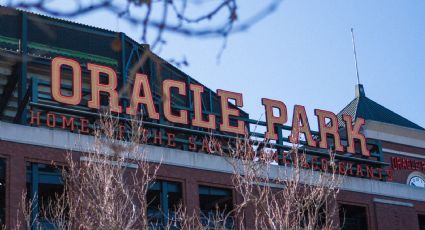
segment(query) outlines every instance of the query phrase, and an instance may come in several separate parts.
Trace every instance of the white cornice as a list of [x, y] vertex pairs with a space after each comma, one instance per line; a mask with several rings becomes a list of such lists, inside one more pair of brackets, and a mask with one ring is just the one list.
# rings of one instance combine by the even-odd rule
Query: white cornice
[[406, 202], [395, 201], [393, 200], [384, 199], [374, 198], [373, 201], [377, 203], [382, 203], [384, 204], [395, 205], [409, 207], [414, 207], [414, 204]]
[[391, 153], [397, 155], [411, 157], [421, 159], [425, 159], [425, 152], [424, 150], [424, 155], [419, 155], [421, 154], [407, 152], [401, 151], [385, 148], [384, 148], [381, 150], [385, 153]]

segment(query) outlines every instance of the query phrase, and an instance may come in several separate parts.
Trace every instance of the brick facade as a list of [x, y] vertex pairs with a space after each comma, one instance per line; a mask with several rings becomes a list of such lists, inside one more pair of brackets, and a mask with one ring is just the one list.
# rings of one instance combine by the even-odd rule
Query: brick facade
[[[347, 191], [342, 190], [338, 197], [338, 203], [343, 204], [347, 204], [365, 207], [367, 211], [368, 225], [369, 229], [418, 229], [418, 220], [417, 215], [425, 212], [425, 202], [377, 195]], [[67, 151], [63, 149], [58, 149], [33, 145], [9, 142], [10, 141], [0, 141], [0, 156], [6, 159], [7, 171], [7, 206], [6, 219], [9, 226], [14, 224], [21, 199], [21, 193], [25, 190], [26, 172], [26, 162], [36, 162], [49, 164], [53, 162], [60, 164], [64, 162]], [[232, 183], [230, 174], [163, 164], [158, 172], [158, 179], [180, 182], [182, 184], [183, 200], [189, 210], [198, 210], [199, 206], [198, 193], [198, 185], [206, 185], [215, 187], [232, 188]], [[395, 172], [395, 182], [404, 183], [409, 172], [400, 171], [402, 172]], [[413, 148], [389, 144], [385, 144], [386, 147], [396, 148], [401, 151], [411, 151]], [[79, 152], [73, 152], [74, 156], [78, 161], [79, 157]], [[235, 194], [233, 194], [234, 202], [239, 201]], [[392, 202], [400, 202], [396, 204], [388, 204]], [[420, 149], [414, 150], [420, 153]]]

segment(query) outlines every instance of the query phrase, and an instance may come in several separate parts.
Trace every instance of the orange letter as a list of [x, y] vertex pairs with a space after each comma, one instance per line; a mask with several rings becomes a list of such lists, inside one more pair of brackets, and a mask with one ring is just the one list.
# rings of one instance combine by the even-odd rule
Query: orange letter
[[229, 106], [229, 99], [234, 99], [236, 104], [236, 106], [241, 107], [243, 106], [243, 101], [242, 94], [223, 90], [218, 89], [217, 93], [221, 98], [222, 123], [220, 125], [220, 131], [230, 132], [238, 134], [245, 134], [245, 124], [243, 121], [239, 120], [237, 122], [237, 126], [231, 126], [230, 123], [230, 115], [236, 116], [237, 118], [240, 114], [240, 111], [236, 109], [231, 109]]
[[[337, 118], [335, 114], [331, 112], [317, 109], [315, 109], [315, 115], [317, 116], [319, 124], [319, 130], [321, 138], [320, 139], [319, 147], [322, 148], [327, 149], [328, 147], [327, 140], [327, 136], [328, 134], [332, 134], [334, 138], [335, 151], [341, 152], [345, 150], [341, 144], [340, 137], [338, 131], [338, 122]], [[330, 119], [330, 123], [328, 126], [326, 123], [326, 118]]]
[[88, 119], [80, 118], [80, 133], [84, 133], [88, 134], [89, 132], [89, 121]]
[[51, 112], [47, 113], [46, 122], [47, 126], [51, 128], [54, 128], [56, 125], [56, 115], [53, 113], [49, 113]]
[[[158, 120], [160, 116], [156, 111], [153, 100], [149, 82], [148, 80], [148, 76], [143, 74], [136, 74], [134, 82], [130, 106], [126, 108], [126, 113], [130, 115], [136, 115], [136, 112], [139, 104], [141, 103], [146, 105], [147, 110], [149, 118]], [[139, 96], [141, 91], [143, 92], [143, 96]]]
[[[287, 110], [286, 106], [283, 102], [275, 100], [268, 99], [266, 98], [262, 98], [262, 103], [265, 107], [266, 113], [267, 131], [265, 136], [269, 139], [277, 140], [278, 136], [276, 132], [275, 124], [279, 124], [282, 125], [287, 122]], [[279, 115], [278, 117], [274, 116], [273, 112], [273, 108], [275, 108], [279, 110]]]
[[347, 136], [348, 145], [347, 146], [347, 152], [355, 154], [355, 143], [354, 139], [358, 139], [360, 142], [361, 149], [362, 155], [366, 156], [370, 156], [370, 152], [367, 147], [366, 139], [364, 135], [360, 133], [361, 126], [365, 124], [365, 122], [363, 118], [357, 118], [353, 127], [352, 123], [352, 119], [351, 115], [343, 114], [343, 120], [344, 120], [346, 124]]
[[204, 120], [203, 118], [202, 111], [202, 102], [201, 95], [204, 91], [204, 87], [200, 85], [190, 84], [190, 88], [193, 92], [193, 96], [194, 112], [194, 117], [192, 120], [192, 125], [195, 126], [210, 129], [216, 129], [216, 125], [215, 121], [216, 119], [215, 115], [211, 114], [208, 115], [208, 120]]
[[289, 137], [289, 141], [294, 144], [298, 144], [299, 142], [299, 137], [300, 133], [303, 133], [307, 142], [309, 146], [316, 147], [316, 141], [314, 141], [312, 137], [308, 120], [304, 106], [299, 105], [295, 105], [294, 108], [292, 124], [292, 129], [291, 134]]
[[30, 112], [31, 115], [29, 116], [31, 117], [30, 121], [30, 125], [32, 125], [36, 124], [36, 126], [40, 126], [40, 112], [36, 112], [36, 114], [34, 117], [34, 113], [31, 109]]
[[185, 96], [186, 94], [186, 87], [185, 83], [181, 81], [177, 81], [168, 79], [163, 81], [163, 102], [164, 114], [165, 118], [171, 122], [183, 124], [188, 124], [188, 112], [185, 110], [179, 110], [178, 115], [173, 115], [171, 107], [171, 88], [174, 87], [178, 89], [178, 93], [181, 95]]
[[[51, 90], [52, 98], [56, 101], [62, 103], [73, 105], [77, 105], [80, 103], [82, 96], [81, 70], [80, 64], [74, 60], [61, 57], [57, 57], [52, 60], [51, 67]], [[72, 96], [66, 96], [62, 95], [61, 90], [61, 65], [65, 65], [72, 68]]]
[[74, 131], [74, 117], [70, 117], [68, 121], [68, 118], [66, 116], [62, 115], [61, 118], [62, 116], [62, 129], [66, 129], [64, 128], [69, 127], [71, 131]]
[[[91, 71], [91, 91], [92, 99], [88, 103], [88, 107], [98, 109], [100, 108], [100, 91], [109, 93], [109, 102], [110, 110], [113, 112], [122, 113], [122, 108], [119, 104], [118, 94], [116, 90], [117, 84], [117, 77], [115, 71], [109, 67], [88, 63], [86, 68]], [[108, 77], [108, 84], [104, 84], [100, 83], [100, 73], [105, 73]]]

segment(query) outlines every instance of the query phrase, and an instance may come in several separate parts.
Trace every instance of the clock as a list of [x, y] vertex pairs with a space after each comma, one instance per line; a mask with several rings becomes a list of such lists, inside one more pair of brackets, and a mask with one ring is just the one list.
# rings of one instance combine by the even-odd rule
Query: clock
[[425, 188], [425, 179], [419, 176], [412, 176], [409, 181], [409, 185], [412, 186], [418, 187], [421, 188]]

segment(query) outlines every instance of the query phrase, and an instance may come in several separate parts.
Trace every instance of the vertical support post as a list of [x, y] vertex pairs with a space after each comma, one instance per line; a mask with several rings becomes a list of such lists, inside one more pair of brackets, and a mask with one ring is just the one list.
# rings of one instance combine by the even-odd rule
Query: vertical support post
[[[158, 87], [159, 89], [159, 93], [156, 88], [158, 78], [157, 74], [160, 70], [159, 62], [158, 64], [154, 59], [153, 55], [149, 55], [149, 59], [145, 60], [150, 63], [149, 64], [150, 81], [150, 85], [152, 92], [153, 96], [154, 104], [158, 104], [158, 111], [160, 115], [159, 123], [164, 123], [164, 119], [162, 115], [160, 114], [163, 114], [163, 110], [161, 101], [162, 99], [162, 87]], [[143, 52], [150, 52], [149, 47], [145, 47], [142, 51]], [[159, 101], [158, 102], [158, 97], [154, 96], [156, 95], [160, 96], [159, 97]], [[142, 58], [145, 54], [143, 53]], [[140, 58], [140, 57], [141, 56], [137, 57]], [[163, 129], [160, 130], [163, 131]]]
[[159, 63], [154, 63], [155, 68], [154, 71], [155, 73], [152, 74], [153, 78], [154, 77], [151, 82], [153, 91], [154, 92], [157, 90], [155, 89], [158, 85], [158, 89], [156, 93], [159, 95], [158, 108], [158, 109], [160, 116], [160, 123], [163, 124], [165, 123], [163, 114], [163, 103], [164, 97], [163, 99], [164, 94], [162, 91], [162, 87], [160, 87], [162, 82], [160, 82], [162, 79], [157, 73], [161, 74], [161, 67]]
[[27, 117], [26, 105], [22, 105], [22, 103], [25, 103], [24, 100], [27, 89], [27, 66], [28, 56], [27, 58], [28, 48], [27, 46], [28, 42], [28, 29], [27, 31], [28, 25], [27, 17], [26, 13], [22, 12], [21, 17], [21, 57], [20, 70], [18, 76], [18, 106], [24, 106], [24, 108], [19, 119], [19, 123], [24, 124], [28, 123], [27, 122], [26, 115]]
[[382, 148], [382, 144], [381, 141], [378, 141], [377, 143], [379, 154], [379, 161], [383, 162], [385, 161], [383, 152]]
[[[163, 103], [162, 105], [163, 100], [163, 96], [162, 87], [160, 87], [162, 82], [161, 71], [161, 62], [155, 59], [157, 59], [157, 58], [153, 56], [155, 55], [150, 55], [150, 59], [149, 60], [151, 64], [150, 66], [151, 70], [151, 77], [152, 77], [150, 82], [153, 95], [157, 94], [158, 96], [159, 94], [159, 101], [156, 101], [158, 104], [158, 111], [160, 115], [159, 120], [160, 125], [165, 123], [165, 119], [163, 115]], [[163, 138], [165, 133], [166, 133], [164, 128], [160, 128], [161, 138], [162, 140]], [[149, 50], [143, 50], [143, 52], [151, 52], [150, 47]], [[154, 102], [155, 104], [155, 96], [154, 98]]]
[[210, 107], [209, 109], [211, 113], [213, 113], [213, 104], [214, 102], [212, 92], [213, 91], [209, 90], [209, 97], [210, 105], [209, 103]]
[[[121, 55], [120, 59], [121, 61], [121, 78], [119, 82], [119, 88], [121, 91], [124, 90], [125, 87], [127, 83], [128, 73], [128, 71], [126, 63], [126, 45], [125, 34], [121, 32], [120, 34], [121, 50]], [[123, 95], [122, 100], [121, 98], [121, 103], [124, 108], [128, 106], [127, 105], [128, 95]]]
[[282, 131], [282, 127], [279, 125], [277, 128], [277, 133], [278, 137], [277, 144], [282, 145], [283, 145], [283, 138]]
[[168, 221], [169, 215], [168, 198], [168, 183], [165, 181], [161, 181], [161, 208], [164, 214], [164, 218], [163, 222], [165, 225]]
[[188, 119], [191, 120], [193, 119], [194, 113], [194, 106], [192, 100], [192, 93], [190, 89], [190, 83], [191, 85], [190, 77], [188, 76], [186, 76], [186, 81], [188, 94], [188, 98], [187, 105], [185, 105], [189, 108], [188, 115]]
[[38, 103], [38, 78], [34, 76], [32, 76], [31, 79], [31, 102]]
[[121, 32], [120, 34], [121, 48], [121, 67], [122, 77], [121, 81], [123, 85], [127, 80], [127, 76], [126, 59], [126, 50], [125, 41], [125, 37], [124, 33]]
[[190, 110], [191, 113], [193, 110], [192, 94], [192, 90], [191, 92], [190, 87], [191, 82], [190, 81], [190, 77], [188, 76], [186, 76], [186, 80], [187, 88], [189, 89], [188, 92], [188, 106]]
[[[283, 145], [283, 138], [282, 131], [282, 127], [279, 125], [277, 128], [277, 136], [278, 134], [277, 144], [282, 145]], [[277, 149], [277, 154], [278, 160], [283, 160], [283, 149], [279, 149], [281, 148]]]
[[187, 76], [186, 81], [188, 92], [188, 105], [187, 105], [190, 110], [190, 112], [193, 112], [193, 108], [194, 108], [192, 101], [192, 94], [190, 88], [191, 81], [189, 76]]
[[39, 177], [38, 164], [36, 163], [32, 163], [31, 166], [32, 173], [31, 178], [31, 200], [32, 204], [31, 219], [31, 223], [34, 223], [32, 227], [32, 230], [37, 230], [39, 227], [37, 223], [38, 222], [34, 220], [39, 216], [39, 208], [38, 203], [39, 199], [38, 194], [38, 187]]
[[[29, 102], [38, 103], [38, 77], [34, 76], [31, 76], [30, 78], [31, 80], [31, 84], [30, 82], [31, 88], [31, 99], [30, 97]], [[38, 110], [38, 106], [34, 106], [33, 108], [32, 106], [31, 113], [33, 114], [37, 114]], [[31, 120], [32, 122], [32, 118], [30, 118]], [[30, 124], [31, 126], [31, 121]]]

